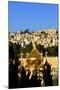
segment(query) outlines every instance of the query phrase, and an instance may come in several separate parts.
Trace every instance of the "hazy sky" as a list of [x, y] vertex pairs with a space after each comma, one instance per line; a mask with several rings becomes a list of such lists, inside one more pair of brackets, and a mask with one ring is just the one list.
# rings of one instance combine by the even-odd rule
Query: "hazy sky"
[[26, 30], [24, 29], [34, 30], [45, 29], [52, 28], [56, 28], [57, 30], [58, 26], [58, 5], [56, 4], [49, 4], [35, 3], [21, 2], [9, 1], [8, 4], [8, 26], [9, 32], [16, 32], [20, 30]]

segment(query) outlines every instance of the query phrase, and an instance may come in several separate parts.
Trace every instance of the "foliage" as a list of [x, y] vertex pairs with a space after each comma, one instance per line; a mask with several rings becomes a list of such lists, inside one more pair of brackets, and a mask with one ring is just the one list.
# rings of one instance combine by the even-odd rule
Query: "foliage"
[[49, 65], [49, 64], [46, 60], [46, 62], [44, 66], [43, 75], [44, 82], [46, 87], [47, 86], [52, 86], [53, 85], [52, 82], [51, 69], [51, 65]]
[[19, 58], [21, 53], [25, 54], [24, 55], [25, 58], [26, 56], [27, 51], [29, 53], [30, 53], [32, 49], [32, 43], [29, 44], [24, 47], [20, 47], [22, 46], [18, 43], [16, 44], [14, 44], [10, 42], [9, 43], [9, 58], [11, 59], [15, 59], [16, 57]]
[[58, 46], [55, 46], [44, 48], [44, 46], [39, 44], [40, 45], [36, 45], [37, 48], [40, 53], [41, 51], [44, 55], [46, 51], [48, 52], [48, 56], [58, 56]]
[[49, 56], [58, 56], [58, 46], [51, 46], [53, 47], [48, 47], [48, 52]]

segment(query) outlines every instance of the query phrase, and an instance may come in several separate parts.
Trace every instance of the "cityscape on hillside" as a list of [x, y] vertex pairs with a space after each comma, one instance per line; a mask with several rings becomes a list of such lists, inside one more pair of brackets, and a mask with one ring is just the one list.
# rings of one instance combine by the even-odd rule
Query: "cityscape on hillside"
[[10, 32], [9, 35], [9, 41], [13, 43], [17, 43], [21, 44], [22, 47], [24, 47], [29, 44], [30, 44], [32, 40], [38, 45], [39, 44], [44, 46], [44, 48], [45, 48], [53, 46], [57, 46], [58, 44], [58, 38], [59, 34], [58, 36], [58, 31], [54, 29], [50, 29], [46, 30], [41, 30], [33, 32], [30, 33], [27, 29], [26, 32], [22, 33], [24, 32], [18, 32], [14, 33]]

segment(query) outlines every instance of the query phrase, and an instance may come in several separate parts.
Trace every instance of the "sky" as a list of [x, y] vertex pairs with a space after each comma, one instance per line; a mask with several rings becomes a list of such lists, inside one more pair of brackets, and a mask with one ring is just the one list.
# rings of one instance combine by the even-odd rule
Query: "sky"
[[22, 30], [23, 32], [25, 29], [29, 29], [30, 31], [34, 31], [38, 30], [47, 29], [53, 28], [57, 29], [58, 27], [58, 5], [56, 4], [50, 4], [36, 3], [23, 2], [9, 1], [8, 4], [8, 31], [11, 32], [17, 32]]

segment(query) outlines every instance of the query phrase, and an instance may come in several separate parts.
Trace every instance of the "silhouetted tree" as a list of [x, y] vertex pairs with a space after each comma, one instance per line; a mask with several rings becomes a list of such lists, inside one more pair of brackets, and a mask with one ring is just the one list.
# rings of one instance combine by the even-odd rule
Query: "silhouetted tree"
[[[15, 63], [13, 59], [9, 65], [9, 88], [18, 88], [18, 66], [19, 64], [17, 56], [15, 59]], [[14, 63], [13, 64], [13, 62], [14, 62]]]
[[29, 29], [27, 29], [23, 32], [25, 33], [29, 33]]
[[51, 65], [49, 65], [49, 64], [46, 59], [46, 62], [44, 66], [43, 77], [45, 85], [46, 86], [52, 86], [52, 82], [51, 69]]
[[14, 44], [10, 42], [9, 43], [9, 59], [15, 59], [14, 54], [14, 49], [13, 48]]
[[39, 52], [45, 53], [44, 52], [44, 46], [39, 44], [35, 46], [37, 47], [37, 48]]

